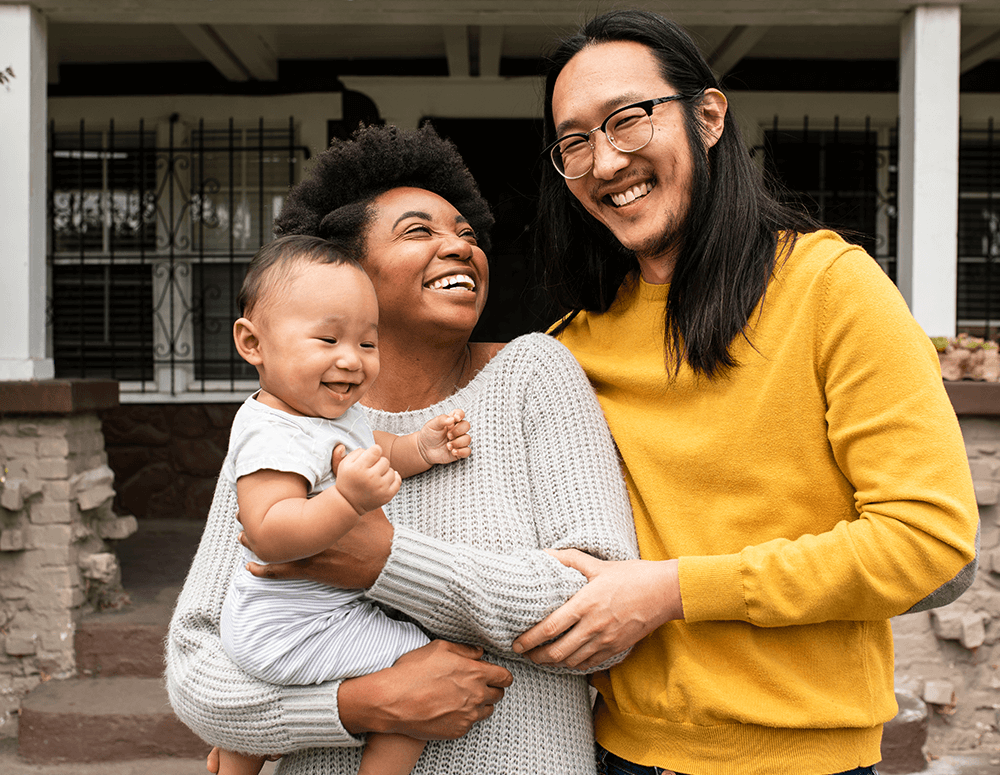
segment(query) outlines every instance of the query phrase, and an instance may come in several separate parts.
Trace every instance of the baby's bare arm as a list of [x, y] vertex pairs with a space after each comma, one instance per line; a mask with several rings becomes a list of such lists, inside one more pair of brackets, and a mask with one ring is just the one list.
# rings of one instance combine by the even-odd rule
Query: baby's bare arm
[[417, 432], [400, 437], [379, 430], [374, 432], [376, 440], [384, 448], [393, 468], [404, 478], [426, 471], [433, 465], [450, 463], [469, 456], [471, 452], [470, 424], [465, 418], [464, 411], [457, 409], [450, 413], [441, 415], [430, 420]]
[[331, 487], [313, 498], [307, 499], [307, 481], [298, 474], [264, 469], [239, 478], [237, 482], [237, 496], [239, 504], [239, 516], [250, 547], [258, 557], [267, 562], [282, 562], [311, 556], [329, 547], [356, 524], [361, 513], [337, 487]]

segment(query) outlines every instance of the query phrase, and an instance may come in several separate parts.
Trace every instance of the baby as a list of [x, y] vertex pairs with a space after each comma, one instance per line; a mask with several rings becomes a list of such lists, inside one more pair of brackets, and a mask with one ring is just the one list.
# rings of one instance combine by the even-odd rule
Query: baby
[[[222, 474], [237, 493], [240, 520], [249, 546], [247, 561], [284, 562], [311, 556], [329, 547], [357, 524], [360, 516], [389, 502], [404, 478], [470, 455], [469, 425], [460, 409], [432, 420], [416, 433], [399, 437], [371, 430], [357, 404], [379, 374], [378, 309], [374, 287], [360, 265], [324, 239], [289, 235], [267, 244], [252, 260], [238, 298], [242, 316], [233, 324], [237, 352], [258, 370], [261, 389], [245, 401], [235, 417]], [[312, 581], [262, 579], [238, 570], [222, 606], [221, 639], [231, 658], [247, 672], [263, 680], [282, 685], [304, 685], [368, 674], [392, 665], [400, 655], [429, 641], [415, 624], [393, 620], [362, 598], [361, 591], [333, 589]], [[371, 735], [362, 757], [360, 774], [410, 773], [425, 743], [401, 735]], [[220, 751], [220, 775], [259, 773], [264, 758]], [[332, 473], [333, 453], [342, 446], [348, 453]]]

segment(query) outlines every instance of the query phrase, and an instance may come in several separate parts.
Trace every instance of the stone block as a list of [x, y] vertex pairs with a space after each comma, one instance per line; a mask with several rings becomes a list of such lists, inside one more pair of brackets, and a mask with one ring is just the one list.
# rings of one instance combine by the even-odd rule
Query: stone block
[[32, 458], [37, 457], [38, 442], [36, 438], [15, 436], [5, 436], [0, 438], [0, 453], [2, 453], [5, 459], [18, 458]]
[[17, 529], [4, 529], [0, 534], [0, 552], [11, 552], [24, 550], [26, 546], [24, 531]]
[[986, 638], [985, 618], [979, 613], [970, 612], [962, 616], [961, 622], [962, 630], [960, 641], [965, 648], [972, 650], [982, 646]]
[[48, 458], [67, 457], [70, 453], [69, 443], [65, 437], [44, 437], [38, 441], [38, 453], [40, 457]]
[[933, 610], [930, 612], [933, 630], [936, 636], [941, 639], [952, 640], [959, 640], [962, 635], [962, 612], [952, 609], [948, 607]]
[[119, 580], [120, 567], [116, 556], [112, 553], [99, 553], [82, 556], [79, 561], [79, 566], [83, 577], [106, 584], [114, 583]]
[[38, 435], [42, 436], [53, 437], [66, 436], [70, 426], [69, 417], [64, 416], [51, 419], [38, 424]]
[[111, 486], [101, 485], [86, 490], [77, 494], [77, 502], [81, 511], [85, 512], [95, 509], [114, 498], [115, 492]]
[[975, 482], [986, 481], [990, 481], [994, 479], [996, 475], [998, 464], [995, 459], [974, 459], [969, 462], [972, 477]]
[[975, 493], [978, 506], [988, 506], [995, 505], [1000, 499], [1000, 487], [995, 483], [977, 481], [975, 484]]
[[40, 567], [67, 566], [71, 563], [71, 559], [73, 551], [69, 545], [62, 546], [52, 546], [34, 550], [33, 553], [34, 559]]
[[27, 477], [29, 474], [29, 466], [33, 466], [34, 461], [25, 459], [17, 460], [6, 460], [7, 477]]
[[100, 537], [107, 540], [121, 540], [128, 537], [137, 531], [138, 525], [136, 517], [129, 515], [102, 521], [97, 525], [97, 530]]
[[94, 531], [87, 525], [83, 523], [75, 523], [72, 527], [72, 532], [71, 539], [73, 543], [83, 541], [91, 538], [95, 535]]
[[8, 477], [2, 486], [2, 490], [0, 490], [0, 507], [8, 511], [15, 512], [23, 509], [24, 501], [21, 492], [20, 485], [22, 480], [15, 478]]
[[70, 470], [69, 461], [64, 458], [43, 458], [28, 462], [27, 469], [32, 477], [44, 480], [65, 479], [70, 476]]
[[32, 524], [25, 528], [25, 532], [28, 548], [39, 548], [69, 545], [73, 538], [74, 528], [67, 524], [60, 524], [38, 525]]
[[929, 704], [944, 706], [949, 706], [955, 704], [955, 691], [954, 686], [950, 681], [938, 680], [932, 680], [925, 683], [922, 695], [922, 699]]
[[114, 472], [107, 466], [99, 466], [92, 469], [87, 470], [73, 476], [70, 481], [71, 484], [77, 494], [94, 488], [106, 486], [109, 487], [113, 485], [114, 479]]
[[49, 652], [38, 656], [37, 661], [39, 669], [51, 677], [60, 680], [71, 678], [76, 675], [76, 669], [75, 660], [72, 651], [58, 650], [53, 652]]
[[95, 452], [84, 456], [80, 456], [78, 463], [77, 470], [83, 472], [107, 465], [107, 457], [103, 450], [99, 452]]
[[37, 635], [30, 633], [18, 631], [12, 631], [7, 634], [4, 647], [7, 654], [13, 656], [29, 656], [35, 654], [37, 649]]
[[72, 496], [72, 490], [69, 481], [63, 480], [52, 480], [39, 484], [46, 500], [53, 502], [68, 502]]
[[30, 422], [21, 422], [16, 425], [16, 434], [21, 436], [30, 437], [36, 437], [40, 435], [40, 428], [37, 423], [28, 421]]
[[42, 481], [35, 479], [22, 479], [20, 482], [20, 492], [23, 499], [26, 500], [33, 496], [43, 492], [44, 485]]
[[31, 505], [30, 512], [30, 521], [37, 525], [60, 524], [70, 524], [75, 516], [73, 504], [69, 502], [58, 503], [40, 502]]
[[86, 601], [86, 593], [82, 586], [54, 587], [46, 584], [42, 590], [29, 596], [26, 601], [34, 613], [44, 617], [63, 614], [79, 607]]

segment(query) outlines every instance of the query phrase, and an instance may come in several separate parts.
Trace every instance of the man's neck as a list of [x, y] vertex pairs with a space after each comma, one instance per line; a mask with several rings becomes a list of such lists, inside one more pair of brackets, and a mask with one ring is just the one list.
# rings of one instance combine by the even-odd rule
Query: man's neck
[[638, 257], [639, 266], [642, 279], [649, 284], [660, 285], [670, 283], [676, 263], [676, 257], [672, 255], [661, 256], [653, 258], [648, 258]]

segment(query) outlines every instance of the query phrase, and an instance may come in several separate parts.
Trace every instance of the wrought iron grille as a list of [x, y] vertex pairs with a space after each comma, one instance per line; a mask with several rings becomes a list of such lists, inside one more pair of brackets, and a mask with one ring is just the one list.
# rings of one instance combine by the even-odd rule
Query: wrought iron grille
[[783, 197], [806, 210], [820, 221], [847, 234], [870, 253], [894, 280], [896, 267], [896, 183], [897, 145], [895, 128], [873, 128], [868, 118], [862, 127], [842, 129], [838, 118], [834, 117], [831, 128], [810, 128], [809, 116], [805, 116], [792, 127], [782, 127], [777, 116], [764, 135], [763, 155], [765, 167], [784, 188]]
[[986, 128], [976, 129], [962, 127], [959, 163], [958, 306], [958, 329], [989, 338], [995, 337], [1000, 327], [1000, 203], [1000, 149], [991, 118]]
[[271, 237], [272, 225], [289, 187], [294, 184], [309, 150], [296, 144], [294, 118], [284, 126], [236, 126], [232, 120], [225, 127], [186, 126], [175, 117], [151, 128], [142, 120], [137, 129], [117, 130], [113, 121], [98, 130], [81, 123], [75, 131], [50, 130], [49, 243], [49, 332], [57, 376], [108, 377], [121, 380], [124, 399], [133, 393], [178, 396], [217, 391], [244, 391], [255, 383], [256, 373], [237, 356], [231, 340], [231, 325], [236, 315], [235, 298], [249, 259]]
[[[848, 232], [875, 257], [895, 281], [898, 134], [896, 127], [873, 128], [867, 119], [862, 129], [841, 130], [835, 117], [831, 129], [810, 128], [808, 115], [791, 128], [775, 119], [761, 148], [767, 167], [790, 192], [792, 197], [825, 223]], [[992, 338], [1000, 331], [1000, 196], [1000, 147], [992, 118], [985, 127], [962, 127], [960, 133], [958, 221], [957, 310], [957, 330]]]

